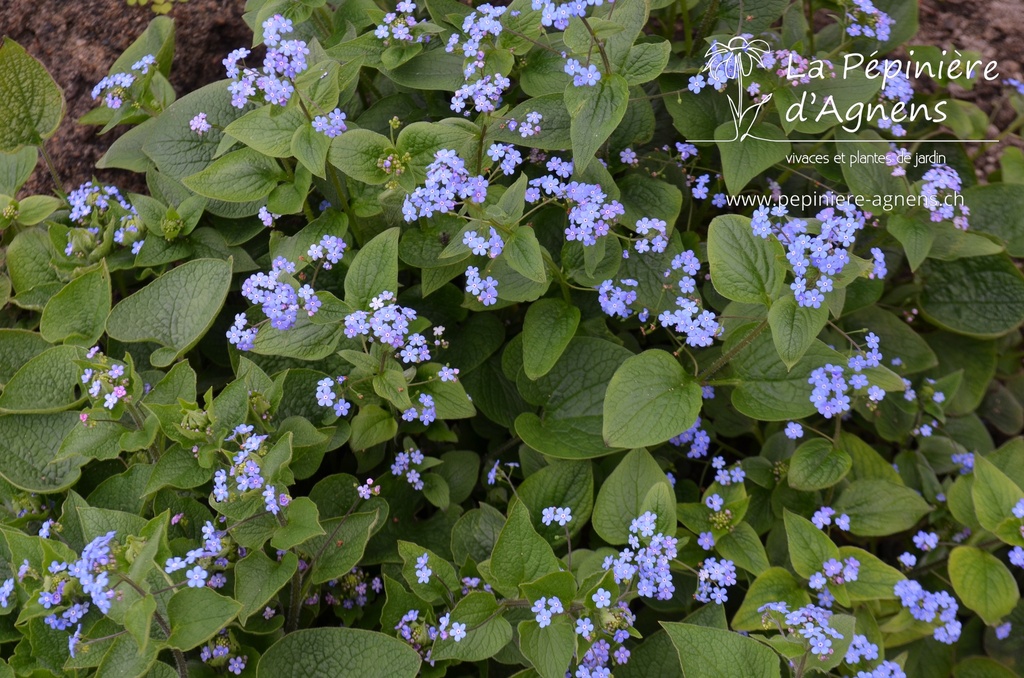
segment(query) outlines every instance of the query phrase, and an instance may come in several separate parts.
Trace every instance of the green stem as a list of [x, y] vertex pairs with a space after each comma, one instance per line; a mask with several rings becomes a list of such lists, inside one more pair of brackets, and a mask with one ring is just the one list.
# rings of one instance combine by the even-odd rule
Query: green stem
[[580, 19], [590, 35], [600, 54], [604, 68], [604, 72], [610, 74], [612, 71], [603, 43], [597, 37], [589, 23], [585, 17]]
[[53, 180], [58, 193], [61, 198], [66, 198], [67, 193], [56, 169], [56, 167], [52, 159], [45, 146], [45, 142], [38, 147], [43, 157]]
[[707, 378], [719, 370], [730, 360], [749, 345], [755, 338], [761, 334], [768, 325], [767, 319], [763, 320], [754, 328], [735, 346], [726, 353], [721, 356], [713, 364], [698, 375], [698, 382], [704, 383]]

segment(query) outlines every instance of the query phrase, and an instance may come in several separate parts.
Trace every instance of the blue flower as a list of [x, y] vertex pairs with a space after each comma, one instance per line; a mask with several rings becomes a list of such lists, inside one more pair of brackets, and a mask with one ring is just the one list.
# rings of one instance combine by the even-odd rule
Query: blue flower
[[596, 593], [592, 595], [592, 599], [598, 609], [605, 608], [611, 604], [611, 596], [610, 592], [602, 588], [599, 588]]
[[197, 564], [193, 569], [186, 571], [186, 579], [188, 587], [193, 588], [200, 588], [205, 586], [208, 572]]

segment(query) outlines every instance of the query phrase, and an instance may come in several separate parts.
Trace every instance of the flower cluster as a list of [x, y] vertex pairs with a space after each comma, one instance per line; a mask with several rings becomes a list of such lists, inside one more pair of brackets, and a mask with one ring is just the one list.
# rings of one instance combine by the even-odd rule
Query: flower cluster
[[933, 636], [936, 640], [951, 645], [959, 639], [961, 631], [961, 623], [956, 619], [958, 604], [954, 598], [945, 591], [934, 593], [927, 591], [915, 580], [902, 580], [895, 585], [894, 591], [904, 608], [908, 609], [914, 618], [925, 623], [934, 623], [937, 617], [940, 624], [933, 631]]
[[728, 601], [727, 588], [737, 583], [737, 573], [733, 561], [722, 559], [712, 558], [705, 559], [698, 573], [698, 586], [694, 598], [701, 602], [721, 605]]
[[509, 9], [505, 6], [494, 6], [485, 2], [464, 18], [462, 26], [463, 37], [455, 32], [449, 39], [445, 48], [446, 52], [453, 53], [458, 47], [467, 61], [464, 71], [464, 77], [468, 83], [473, 74], [484, 67], [486, 54], [485, 47], [497, 49], [497, 38], [503, 33], [503, 26], [500, 19]]
[[468, 266], [466, 272], [466, 285], [465, 289], [466, 293], [476, 297], [477, 300], [485, 306], [494, 305], [497, 301], [497, 290], [498, 282], [493, 277], [489, 276], [483, 279], [479, 277], [479, 268], [472, 266]]
[[467, 628], [465, 623], [451, 622], [449, 614], [445, 614], [440, 617], [436, 626], [432, 624], [416, 609], [412, 609], [402, 616], [394, 628], [398, 633], [399, 637], [406, 641], [428, 663], [433, 667], [432, 648], [433, 642], [439, 638], [444, 639], [450, 638], [457, 643], [466, 638]]
[[492, 259], [499, 257], [505, 247], [505, 242], [492, 226], [490, 229], [489, 238], [485, 238], [479, 235], [477, 231], [471, 230], [464, 233], [463, 238], [463, 244], [470, 248], [474, 255], [485, 255]]
[[877, 402], [885, 398], [885, 391], [876, 385], [870, 385], [868, 378], [863, 372], [864, 369], [879, 366], [882, 356], [878, 350], [879, 338], [870, 332], [865, 339], [869, 350], [862, 355], [855, 355], [848, 360], [848, 368], [852, 373], [847, 380], [845, 367], [828, 364], [812, 371], [807, 382], [814, 386], [810, 399], [820, 414], [828, 419], [841, 415], [850, 409], [850, 390], [865, 391], [870, 401]]
[[344, 320], [346, 337], [353, 338], [364, 336], [370, 344], [376, 341], [389, 346], [396, 351], [403, 363], [420, 363], [432, 359], [427, 339], [420, 333], [410, 333], [409, 323], [418, 317], [414, 309], [395, 304], [395, 294], [386, 290], [370, 300], [370, 311], [357, 310], [346, 316]]
[[551, 598], [541, 597], [537, 600], [531, 608], [531, 610], [535, 615], [535, 619], [541, 629], [550, 625], [551, 621], [553, 615], [560, 614], [565, 612], [563, 605], [559, 598], [552, 596]]
[[536, 111], [532, 111], [527, 113], [524, 120], [520, 122], [511, 118], [507, 120], [506, 125], [510, 131], [515, 131], [518, 129], [520, 136], [525, 139], [538, 134], [541, 130], [540, 124], [543, 118], [542, 114]]
[[[128, 396], [129, 379], [125, 371], [125, 365], [118, 362], [109, 362], [99, 351], [99, 346], [91, 348], [87, 355], [90, 360], [97, 359], [101, 362], [96, 363], [91, 367], [84, 369], [80, 379], [83, 385], [88, 384], [87, 392], [91, 398], [97, 401], [102, 397], [102, 406], [108, 410], [114, 410], [120, 402]], [[82, 422], [88, 424], [88, 416]]]
[[569, 25], [570, 19], [574, 17], [586, 17], [587, 6], [599, 6], [603, 4], [603, 0], [584, 0], [559, 4], [553, 0], [532, 0], [531, 6], [533, 10], [541, 12], [541, 24], [546, 27], [552, 27], [563, 32]]
[[345, 123], [346, 113], [342, 112], [340, 108], [336, 108], [325, 116], [316, 116], [312, 122], [314, 130], [332, 139], [340, 135], [348, 129]]
[[283, 40], [280, 36], [293, 32], [292, 21], [278, 14], [262, 22], [264, 44], [268, 47], [261, 71], [238, 65], [252, 52], [245, 48], [234, 49], [223, 61], [227, 77], [233, 81], [227, 87], [232, 96], [231, 105], [242, 109], [259, 90], [267, 103], [283, 106], [287, 104], [295, 90], [292, 80], [308, 68], [306, 57], [309, 53], [307, 42], [300, 40]]
[[500, 168], [504, 175], [514, 174], [516, 167], [522, 163], [522, 154], [512, 145], [495, 143], [490, 146], [487, 153], [491, 160], [497, 162], [500, 160]]
[[611, 570], [616, 584], [625, 584], [628, 590], [636, 578], [636, 588], [638, 596], [666, 600], [671, 599], [675, 589], [669, 563], [676, 557], [677, 541], [675, 537], [655, 532], [657, 516], [649, 511], [631, 521], [630, 528], [629, 547], [624, 549], [616, 556], [607, 556], [603, 563], [603, 570]]
[[954, 212], [954, 201], [947, 198], [958, 194], [962, 187], [962, 181], [957, 171], [945, 164], [935, 164], [922, 176], [923, 182], [920, 191], [921, 195], [926, 199], [925, 206], [931, 214], [930, 218], [934, 223], [950, 219], [956, 227], [965, 231], [969, 226], [968, 219], [969, 209], [966, 205], [961, 203], [958, 207], [959, 215]]
[[542, 522], [546, 525], [550, 525], [555, 522], [564, 527], [572, 520], [571, 508], [567, 507], [547, 507], [542, 510]]
[[418, 419], [422, 424], [428, 425], [437, 419], [437, 413], [433, 397], [425, 393], [421, 393], [418, 397], [419, 406], [415, 405], [402, 413], [402, 420], [409, 422], [414, 421]]
[[470, 177], [464, 162], [454, 150], [441, 149], [435, 153], [434, 161], [427, 166], [425, 183], [407, 196], [403, 205], [403, 215], [408, 223], [420, 218], [429, 218], [436, 212], [447, 213], [454, 210], [457, 202], [468, 200], [475, 203], [481, 203], [486, 197], [488, 182], [483, 176]]
[[[812, 522], [818, 529], [822, 530], [833, 523], [833, 518], [836, 514], [835, 510], [827, 506], [823, 506], [814, 513], [812, 517]], [[843, 531], [849, 531], [850, 527], [850, 519], [848, 515], [844, 513], [834, 518], [834, 522], [837, 528]]]
[[203, 663], [208, 664], [212, 667], [226, 667], [228, 672], [240, 676], [247, 664], [249, 658], [245, 655], [232, 655], [232, 642], [228, 632], [225, 628], [201, 647], [200, 654], [200, 659]]
[[421, 474], [425, 457], [419, 448], [411, 448], [407, 451], [404, 451], [397, 454], [394, 462], [391, 466], [391, 473], [396, 476], [404, 476], [407, 482], [412, 486], [414, 490], [421, 491], [424, 489], [424, 484]]
[[[593, 598], [599, 610], [606, 610], [598, 615], [600, 626], [596, 627], [590, 616], [576, 619], [575, 632], [582, 640], [590, 643], [589, 647], [583, 652], [575, 671], [566, 674], [581, 678], [609, 678], [611, 671], [607, 666], [613, 662], [617, 665], [623, 665], [629, 662], [631, 652], [623, 645], [630, 636], [629, 630], [635, 621], [635, 617], [628, 607], [627, 603], [620, 601], [613, 607], [607, 602], [607, 592], [600, 588]], [[612, 643], [618, 646], [612, 651]]]
[[[109, 573], [117, 566], [111, 546], [117, 532], [110, 531], [93, 539], [84, 547], [78, 560], [71, 562], [52, 560], [43, 578], [44, 586], [39, 594], [38, 603], [47, 610], [59, 606], [68, 605], [63, 610], [51, 612], [43, 620], [51, 629], [63, 631], [76, 626], [75, 632], [69, 637], [68, 646], [73, 658], [81, 637], [82, 619], [93, 606], [104, 614], [110, 611], [111, 601], [116, 595], [114, 587], [118, 582], [112, 582]], [[2, 589], [4, 603], [13, 591], [14, 583], [12, 579], [4, 582]], [[17, 576], [21, 581], [29, 571], [28, 561], [24, 561]]]
[[833, 652], [832, 641], [843, 639], [843, 635], [829, 625], [832, 615], [829, 610], [810, 604], [790, 612], [787, 604], [783, 602], [767, 603], [757, 609], [763, 614], [763, 623], [766, 629], [776, 624], [787, 629], [790, 637], [806, 642], [812, 654], [820, 660], [826, 660]]
[[601, 74], [596, 65], [592, 64], [583, 67], [577, 59], [568, 58], [564, 67], [564, 72], [573, 78], [573, 84], [575, 87], [594, 86], [601, 80]]
[[858, 580], [860, 563], [857, 559], [851, 557], [841, 561], [831, 558], [823, 563], [821, 571], [813, 573], [809, 579], [809, 588], [820, 592], [829, 583], [840, 585]]
[[625, 211], [623, 206], [616, 200], [610, 200], [600, 185], [573, 181], [569, 182], [563, 181], [572, 175], [574, 167], [572, 162], [554, 156], [546, 164], [549, 174], [530, 180], [525, 202], [534, 203], [540, 200], [542, 195], [554, 200], [566, 202], [570, 207], [568, 214], [568, 224], [564, 232], [567, 241], [578, 241], [585, 246], [596, 245], [597, 239], [608, 234], [611, 227]]
[[694, 424], [689, 429], [670, 439], [670, 443], [679, 447], [688, 444], [691, 446], [687, 453], [687, 458], [694, 459], [699, 459], [705, 457], [708, 453], [711, 440], [709, 435], [702, 427], [702, 420], [699, 415]]
[[662, 312], [658, 317], [661, 326], [685, 337], [687, 345], [694, 347], [707, 347], [712, 345], [714, 338], [720, 334], [721, 327], [714, 312], [702, 308], [699, 295], [696, 290], [696, 276], [700, 269], [700, 263], [695, 253], [690, 249], [674, 256], [668, 269], [664, 271], [664, 276], [667, 280], [679, 275], [676, 286], [681, 295], [675, 298], [676, 308]]
[[190, 565], [194, 566], [185, 572], [185, 583], [190, 588], [200, 588], [206, 586], [213, 588], [220, 588], [226, 583], [226, 579], [222, 573], [216, 573], [211, 577], [204, 565], [209, 567], [212, 559], [216, 559], [215, 564], [221, 568], [227, 567], [228, 561], [219, 557], [224, 549], [224, 545], [222, 540], [226, 533], [216, 529], [212, 522], [207, 521], [202, 530], [204, 541], [201, 547], [189, 550], [184, 557], [171, 557], [166, 560], [164, 570], [168, 574], [185, 569]]
[[[99, 81], [91, 91], [91, 97], [94, 101], [103, 95], [105, 105], [109, 108], [115, 110], [120, 109], [123, 105], [129, 89], [136, 81], [136, 76], [128, 72], [121, 72], [108, 75]], [[132, 65], [131, 70], [142, 75], [147, 75], [156, 62], [154, 55], [148, 54]]]
[[[321, 304], [312, 287], [306, 284], [298, 288], [281, 279], [282, 274], [293, 274], [296, 269], [295, 264], [281, 257], [273, 259], [271, 270], [267, 273], [257, 272], [244, 281], [241, 289], [242, 295], [254, 305], [258, 304], [274, 329], [285, 330], [292, 328], [298, 319], [298, 313], [301, 309], [310, 317], [316, 313]], [[247, 328], [248, 319], [245, 314], [237, 314], [233, 325], [226, 333], [229, 343], [244, 351], [252, 348], [259, 326]]]
[[849, 36], [854, 37], [863, 36], [875, 39], [883, 43], [889, 39], [891, 28], [894, 22], [888, 14], [875, 7], [871, 0], [853, 0], [853, 8], [846, 13], [847, 26], [846, 31]]
[[231, 494], [228, 484], [228, 477], [234, 478], [236, 495], [240, 496], [253, 491], [262, 491], [266, 510], [276, 515], [282, 507], [290, 504], [290, 497], [285, 493], [278, 494], [273, 485], [266, 485], [266, 480], [263, 476], [260, 461], [267, 453], [264, 444], [269, 437], [264, 434], [254, 434], [252, 425], [243, 424], [237, 426], [225, 440], [239, 444], [239, 450], [232, 458], [232, 464], [227, 470], [219, 469], [214, 475], [213, 497], [215, 502], [229, 501]]
[[511, 80], [499, 73], [485, 75], [471, 82], [467, 82], [454, 91], [450, 106], [451, 110], [462, 113], [467, 117], [471, 112], [467, 108], [467, 102], [472, 102], [472, 108], [476, 111], [482, 113], [494, 112], [501, 102], [503, 93], [511, 86]]
[[390, 12], [385, 15], [381, 24], [377, 25], [374, 35], [386, 44], [393, 40], [409, 42], [424, 42], [430, 36], [413, 36], [412, 29], [418, 23], [413, 14], [417, 7], [416, 3], [408, 0], [404, 0], [396, 5], [396, 12]]
[[[69, 219], [81, 227], [68, 230], [68, 241], [64, 251], [67, 256], [84, 257], [93, 252], [105, 252], [111, 245], [108, 237], [115, 245], [130, 246], [133, 254], [137, 254], [144, 243], [142, 239], [142, 222], [134, 206], [130, 204], [115, 186], [95, 184], [89, 180], [70, 193], [67, 199], [71, 210]], [[111, 236], [106, 233], [109, 227], [115, 227]]]
[[712, 459], [712, 466], [716, 471], [715, 480], [719, 485], [728, 486], [732, 484], [741, 483], [745, 480], [746, 474], [739, 464], [730, 469], [726, 468], [726, 463], [724, 457], [717, 456]]
[[307, 256], [311, 262], [318, 262], [326, 270], [332, 269], [333, 265], [337, 264], [341, 261], [347, 246], [345, 242], [341, 238], [330, 235], [324, 235], [320, 241], [310, 246], [307, 252]]

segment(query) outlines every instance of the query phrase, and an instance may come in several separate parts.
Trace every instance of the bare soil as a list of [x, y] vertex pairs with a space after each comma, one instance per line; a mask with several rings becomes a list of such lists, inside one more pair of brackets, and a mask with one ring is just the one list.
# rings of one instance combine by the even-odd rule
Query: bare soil
[[[44, 64], [64, 92], [67, 103], [67, 114], [56, 135], [48, 142], [47, 147], [66, 186], [74, 187], [94, 176], [128, 190], [138, 190], [144, 187], [143, 177], [126, 172], [95, 170], [95, 164], [116, 137], [128, 128], [116, 129], [103, 136], [97, 136], [98, 127], [77, 125], [77, 119], [96, 106], [90, 95], [93, 86], [106, 75], [112, 63], [143, 31], [156, 15], [147, 7], [129, 6], [122, 0], [0, 0], [0, 33], [13, 39]], [[180, 95], [224, 77], [221, 61], [230, 50], [251, 43], [251, 32], [241, 19], [245, 0], [191, 0], [176, 5], [169, 15], [176, 20], [176, 51], [170, 79]], [[55, 187], [41, 162], [35, 173], [23, 190], [23, 194], [51, 192]]]

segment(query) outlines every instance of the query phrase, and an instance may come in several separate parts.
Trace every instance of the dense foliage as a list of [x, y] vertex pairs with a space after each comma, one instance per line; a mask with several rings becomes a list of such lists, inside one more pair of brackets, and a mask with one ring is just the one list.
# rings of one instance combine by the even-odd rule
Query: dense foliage
[[913, 1], [515, 0], [508, 6], [430, 0], [380, 9], [372, 0], [248, 0], [253, 45], [226, 47], [226, 80], [181, 95], [171, 86], [174, 22], [157, 17], [91, 93], [98, 106], [80, 122], [123, 130], [99, 165], [145, 174], [145, 195], [95, 181], [40, 196], [20, 192], [64, 113], [64, 96], [39, 63], [10, 39], [0, 49], [0, 224], [3, 240], [0, 329], [0, 675], [618, 676], [1012, 676], [1024, 666], [1024, 610], [1018, 594], [1024, 555], [1024, 403], [1021, 342], [1024, 280], [1014, 259], [1024, 254], [1024, 155], [1009, 147], [997, 173], [979, 180], [973, 167], [990, 124], [978, 106], [952, 98], [948, 88], [1002, 87], [1002, 103], [1024, 113], [1024, 84], [1002, 80], [974, 56], [921, 45], [887, 58], [917, 31]]

